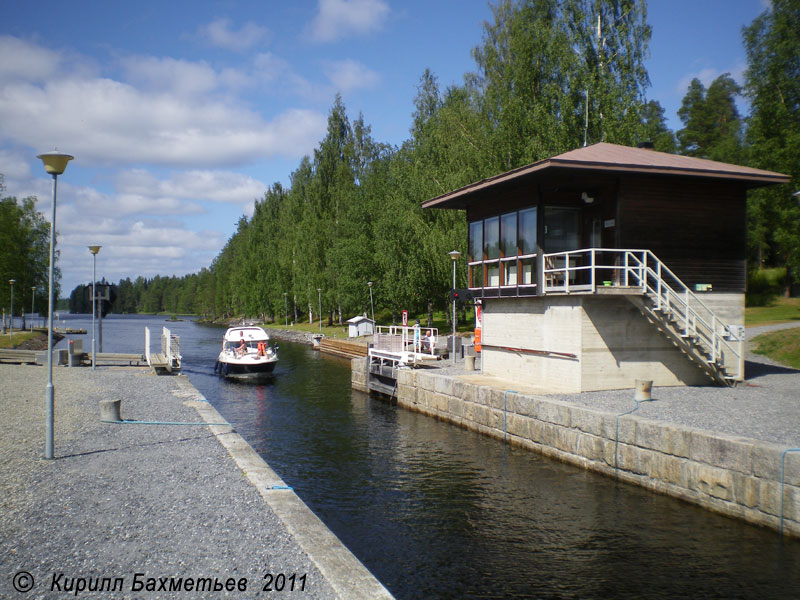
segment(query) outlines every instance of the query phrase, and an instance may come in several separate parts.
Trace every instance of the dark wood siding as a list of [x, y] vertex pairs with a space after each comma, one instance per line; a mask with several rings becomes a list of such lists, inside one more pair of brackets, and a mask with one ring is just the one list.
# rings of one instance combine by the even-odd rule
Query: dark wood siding
[[620, 246], [624, 248], [650, 249], [680, 278], [691, 288], [696, 284], [712, 284], [714, 292], [744, 292], [746, 280], [745, 258], [746, 254], [746, 191], [740, 184], [688, 178], [654, 177], [623, 177], [620, 183], [618, 229]]

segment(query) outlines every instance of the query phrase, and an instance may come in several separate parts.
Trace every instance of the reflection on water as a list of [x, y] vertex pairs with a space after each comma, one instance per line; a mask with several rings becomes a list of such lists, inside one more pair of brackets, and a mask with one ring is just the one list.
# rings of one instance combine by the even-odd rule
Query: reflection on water
[[[186, 323], [166, 324], [181, 337], [185, 374], [312, 509], [398, 598], [759, 598], [795, 598], [800, 581], [800, 543], [780, 543], [776, 532], [756, 528], [692, 506], [565, 465], [396, 407], [351, 390], [348, 361], [314, 353], [308, 347], [281, 342], [280, 361], [271, 380], [256, 385], [228, 382], [212, 374], [223, 330]], [[142, 351], [107, 345], [118, 336], [134, 339], [147, 319], [118, 319], [105, 327], [107, 351]], [[164, 323], [154, 320], [151, 329]]]

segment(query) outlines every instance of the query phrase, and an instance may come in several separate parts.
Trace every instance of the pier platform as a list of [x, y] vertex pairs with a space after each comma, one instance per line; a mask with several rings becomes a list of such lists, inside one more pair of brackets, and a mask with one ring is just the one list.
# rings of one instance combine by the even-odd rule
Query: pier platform
[[[44, 401], [47, 371], [37, 366], [0, 364], [0, 409], [8, 426], [0, 439], [0, 536], [4, 541], [0, 561], [0, 597], [163, 598], [227, 598], [282, 597], [322, 599], [347, 598], [388, 598], [392, 596], [228, 424], [184, 376], [156, 377], [148, 367], [54, 369], [55, 405], [55, 460], [42, 460], [45, 435]], [[159, 421], [164, 425], [101, 423], [98, 402], [120, 399], [122, 420]], [[165, 423], [204, 423], [180, 426]], [[17, 586], [26, 586], [27, 596]]]

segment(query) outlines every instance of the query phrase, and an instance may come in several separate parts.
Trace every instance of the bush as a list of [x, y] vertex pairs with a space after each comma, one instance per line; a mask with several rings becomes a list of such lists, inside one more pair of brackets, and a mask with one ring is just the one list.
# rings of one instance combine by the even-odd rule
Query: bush
[[775, 298], [783, 294], [785, 283], [786, 270], [785, 267], [779, 267], [749, 271], [747, 279], [746, 306], [767, 306], [773, 303]]

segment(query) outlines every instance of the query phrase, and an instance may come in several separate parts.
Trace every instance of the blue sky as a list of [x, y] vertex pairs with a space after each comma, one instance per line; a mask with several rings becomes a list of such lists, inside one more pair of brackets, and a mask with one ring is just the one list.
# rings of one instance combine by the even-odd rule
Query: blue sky
[[[49, 219], [51, 182], [35, 155], [55, 148], [76, 156], [59, 181], [57, 225], [64, 293], [91, 279], [90, 244], [101, 244], [97, 274], [115, 282], [124, 277], [187, 274], [208, 266], [233, 232], [241, 215], [251, 215], [253, 204], [274, 181], [286, 184], [303, 155], [311, 154], [323, 136], [328, 112], [338, 91], [352, 120], [362, 113], [376, 140], [399, 146], [408, 136], [417, 82], [428, 67], [444, 86], [462, 83], [463, 75], [475, 68], [469, 51], [481, 42], [483, 22], [492, 18], [489, 3], [482, 0], [343, 0], [168, 2], [52, 1], [12, 4], [7, 0], [0, 26], [0, 172], [5, 176], [6, 195], [39, 197], [38, 207]], [[697, 77], [706, 84], [728, 71], [741, 83], [746, 63], [740, 29], [769, 7], [768, 0], [649, 0], [648, 19], [653, 28], [648, 67], [652, 84], [647, 97], [661, 102], [673, 130], [681, 126], [676, 114], [691, 78]]]

